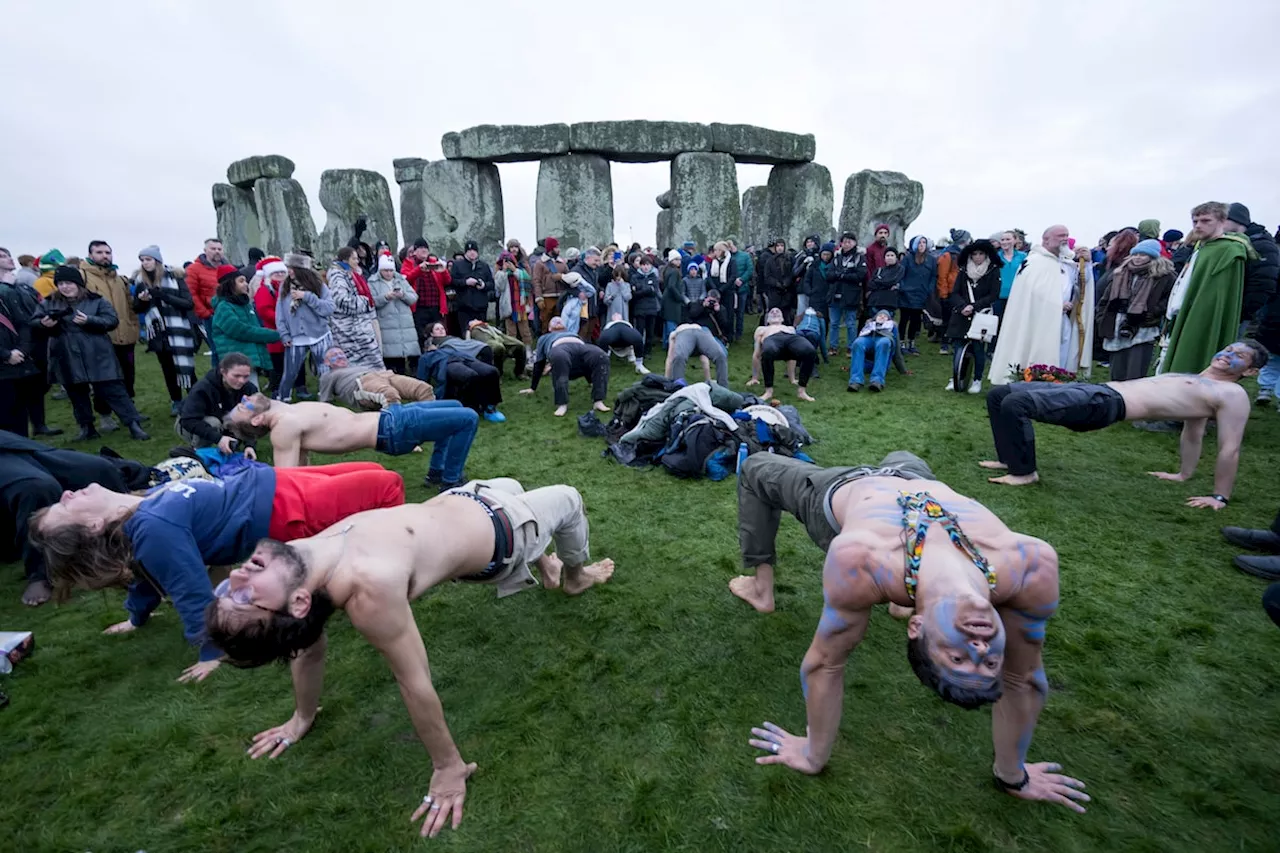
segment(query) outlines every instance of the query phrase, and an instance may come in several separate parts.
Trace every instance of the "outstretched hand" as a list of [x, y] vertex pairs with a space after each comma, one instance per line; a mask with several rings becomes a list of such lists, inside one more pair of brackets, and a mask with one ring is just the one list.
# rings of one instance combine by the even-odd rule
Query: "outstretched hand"
[[1085, 785], [1082, 781], [1060, 774], [1061, 766], [1055, 763], [1044, 762], [1026, 765], [1025, 769], [1028, 775], [1028, 783], [1020, 790], [1010, 790], [1006, 792], [1021, 799], [1046, 801], [1065, 806], [1079, 813], [1085, 813], [1086, 809], [1079, 803], [1087, 803], [1092, 800], [1084, 791]]
[[1188, 498], [1186, 502], [1186, 506], [1194, 508], [1210, 508], [1216, 511], [1225, 508], [1226, 504], [1211, 496], [1198, 496]]
[[756, 736], [748, 741], [749, 745], [769, 753], [754, 759], [758, 765], [783, 764], [806, 775], [815, 775], [822, 769], [811, 760], [809, 753], [809, 739], [791, 734], [769, 722], [763, 722], [764, 728], [753, 727], [751, 731]]
[[1178, 482], [1184, 481], [1188, 478], [1180, 473], [1161, 472], [1155, 471], [1149, 471], [1149, 475], [1159, 479]]
[[199, 662], [185, 669], [177, 681], [181, 683], [196, 682], [202, 681], [215, 670], [219, 667], [221, 661], [217, 659], [213, 660]]
[[477, 769], [477, 763], [472, 763], [434, 769], [428, 795], [411, 816], [411, 823], [422, 819], [421, 836], [435, 838], [452, 817], [452, 828], [456, 830], [461, 822], [466, 791], [466, 781]]
[[271, 728], [254, 736], [252, 744], [246, 751], [250, 758], [255, 759], [263, 757], [277, 758], [290, 746], [305, 736], [314, 722], [304, 720], [295, 713], [285, 724]]

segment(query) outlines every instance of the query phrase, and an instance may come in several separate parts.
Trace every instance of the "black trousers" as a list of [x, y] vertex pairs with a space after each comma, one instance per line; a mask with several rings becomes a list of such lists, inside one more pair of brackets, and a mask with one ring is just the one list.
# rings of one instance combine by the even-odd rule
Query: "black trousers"
[[416, 308], [413, 316], [420, 346], [430, 335], [430, 327], [436, 323], [444, 321], [444, 316], [438, 308]]
[[45, 408], [44, 397], [47, 390], [47, 383], [43, 374], [15, 379], [0, 380], [0, 429], [27, 437], [29, 421], [32, 428], [38, 429], [45, 426]]
[[[113, 345], [113, 349], [122, 374], [122, 383], [128, 397], [132, 400], [135, 396], [135, 380], [136, 370], [134, 345]], [[93, 394], [93, 409], [99, 415], [106, 415], [111, 414], [113, 410], [110, 402], [101, 395], [95, 387]]]
[[[156, 355], [171, 402], [180, 403], [183, 399], [183, 391], [179, 384], [179, 375], [171, 352], [157, 352]], [[273, 364], [277, 354], [272, 354]], [[279, 354], [281, 359], [283, 354]]]
[[459, 336], [464, 336], [468, 329], [471, 321], [476, 320], [484, 321], [488, 312], [487, 308], [473, 309], [461, 306], [456, 309], [456, 315], [458, 320]]
[[1091, 431], [1104, 428], [1125, 418], [1125, 405], [1120, 393], [1105, 385], [1078, 384], [1028, 383], [1023, 382], [993, 387], [986, 395], [988, 414], [998, 459], [1007, 466], [1011, 475], [1027, 475], [1036, 471], [1035, 440], [1033, 421], [1061, 425], [1078, 432]]
[[477, 361], [451, 361], [446, 367], [446, 383], [449, 398], [458, 400], [464, 406], [481, 413], [490, 406], [495, 407], [502, 402], [500, 382], [500, 374], [494, 366]]
[[913, 308], [901, 308], [901, 315], [902, 340], [913, 341], [919, 333], [922, 325], [922, 319], [923, 309]]
[[652, 314], [650, 315], [638, 315], [633, 318], [636, 329], [640, 331], [643, 338], [643, 343], [640, 354], [641, 358], [647, 358], [656, 340], [661, 346], [662, 340], [663, 322], [661, 314]]
[[90, 393], [92, 388], [94, 401], [100, 401], [106, 408], [105, 412], [99, 411], [100, 415], [114, 413], [124, 425], [140, 421], [139, 413], [127, 393], [124, 384], [121, 380], [112, 380], [107, 382], [78, 383], [65, 386], [77, 424], [82, 427], [93, 427], [96, 403], [91, 400]]
[[408, 357], [384, 357], [384, 363], [388, 369], [395, 373], [402, 375], [415, 375], [409, 372]]
[[567, 405], [569, 401], [569, 384], [572, 379], [589, 378], [592, 388], [592, 402], [603, 402], [607, 395], [610, 365], [608, 353], [594, 346], [570, 344], [551, 348], [548, 358], [551, 368], [554, 402], [557, 407]]
[[774, 384], [776, 361], [797, 361], [799, 368], [798, 378], [799, 386], [803, 388], [807, 386], [815, 367], [818, 349], [808, 340], [800, 335], [780, 332], [767, 337], [761, 344], [761, 369], [763, 381], [766, 388], [772, 388]]
[[1142, 378], [1146, 376], [1154, 356], [1156, 341], [1153, 341], [1110, 353], [1103, 353], [1110, 359], [1110, 375], [1112, 381], [1124, 381]]
[[632, 348], [637, 356], [641, 355], [644, 344], [643, 335], [634, 327], [621, 323], [617, 323], [602, 331], [595, 342], [601, 349], [608, 351], [614, 348], [624, 349], [628, 346]]

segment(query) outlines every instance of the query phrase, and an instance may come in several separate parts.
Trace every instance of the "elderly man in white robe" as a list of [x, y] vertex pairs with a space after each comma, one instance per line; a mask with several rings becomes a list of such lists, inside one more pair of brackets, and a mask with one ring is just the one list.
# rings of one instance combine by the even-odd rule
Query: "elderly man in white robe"
[[1044, 232], [1041, 244], [1033, 247], [1015, 278], [1001, 324], [989, 376], [992, 385], [1002, 385], [1018, 380], [1012, 377], [1014, 371], [1040, 364], [1055, 366], [1086, 377], [1090, 375], [1093, 331], [1094, 283], [1087, 257], [1079, 258], [1068, 247], [1069, 231], [1065, 225], [1053, 225]]

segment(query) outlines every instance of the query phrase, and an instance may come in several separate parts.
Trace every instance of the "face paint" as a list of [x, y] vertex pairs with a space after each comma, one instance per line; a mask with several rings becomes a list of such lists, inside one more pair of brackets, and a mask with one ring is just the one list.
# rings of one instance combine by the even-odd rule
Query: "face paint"
[[965, 646], [968, 641], [964, 634], [958, 630], [955, 624], [956, 609], [954, 600], [944, 599], [937, 604], [934, 609], [934, 622], [942, 636], [951, 647], [958, 649]]
[[214, 595], [218, 598], [227, 597], [235, 603], [241, 605], [248, 605], [252, 603], [251, 599], [252, 595], [251, 591], [247, 586], [233, 590], [230, 586], [229, 578], [223, 580], [214, 590]]
[[1242, 370], [1246, 368], [1246, 361], [1243, 355], [1235, 351], [1229, 349], [1225, 349], [1215, 354], [1214, 358], [1222, 358], [1226, 360], [1232, 370]]

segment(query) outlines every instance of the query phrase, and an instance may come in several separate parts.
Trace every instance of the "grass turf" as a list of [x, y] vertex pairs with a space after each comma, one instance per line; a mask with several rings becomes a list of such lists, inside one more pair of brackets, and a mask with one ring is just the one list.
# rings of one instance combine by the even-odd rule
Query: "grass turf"
[[[570, 417], [553, 419], [548, 385], [530, 400], [507, 378], [506, 425], [483, 424], [467, 469], [472, 476], [516, 476], [529, 487], [566, 481], [583, 492], [592, 524], [593, 555], [618, 561], [613, 582], [573, 600], [537, 589], [499, 602], [488, 587], [449, 585], [413, 605], [453, 735], [466, 759], [478, 761], [461, 830], [422, 842], [407, 818], [427, 790], [431, 769], [385, 664], [340, 615], [332, 623], [323, 708], [309, 736], [276, 761], [249, 761], [243, 753], [252, 734], [286, 720], [294, 708], [287, 669], [219, 670], [201, 685], [173, 681], [195, 657], [167, 605], [144, 630], [118, 638], [98, 633], [123, 615], [121, 592], [82, 594], [63, 607], [22, 608], [19, 566], [7, 566], [0, 627], [36, 631], [38, 652], [2, 682], [13, 704], [0, 714], [1, 820], [4, 850], [403, 850], [423, 843], [458, 851], [841, 850], [907, 851], [1274, 850], [1280, 822], [1279, 634], [1258, 606], [1263, 584], [1234, 570], [1219, 525], [1266, 526], [1280, 503], [1280, 416], [1262, 409], [1252, 415], [1233, 503], [1224, 513], [1182, 507], [1183, 497], [1211, 492], [1213, 439], [1192, 483], [1164, 483], [1145, 476], [1147, 470], [1176, 470], [1177, 439], [1120, 426], [1086, 435], [1046, 426], [1038, 430], [1042, 484], [1017, 490], [991, 486], [975, 462], [992, 454], [982, 397], [942, 392], [950, 364], [931, 347], [880, 395], [845, 393], [847, 359], [834, 362], [810, 388], [818, 403], [800, 405], [820, 464], [870, 463], [900, 447], [923, 455], [946, 482], [990, 506], [1011, 528], [1048, 539], [1062, 555], [1062, 609], [1050, 625], [1045, 660], [1052, 691], [1030, 752], [1030, 760], [1054, 760], [1088, 783], [1093, 802], [1087, 815], [1003, 796], [990, 785], [990, 710], [966, 713], [923, 691], [904, 661], [904, 627], [879, 610], [847, 669], [843, 724], [829, 768], [817, 778], [754, 765], [748, 729], [767, 719], [794, 731], [805, 728], [797, 669], [821, 612], [820, 554], [793, 520], [781, 527], [778, 612], [763, 618], [728, 593], [726, 583], [738, 570], [734, 482], [684, 482], [659, 471], [630, 471], [600, 457], [601, 442], [577, 437], [573, 417], [587, 409], [585, 382], [573, 383]], [[155, 359], [139, 351], [139, 404], [152, 418], [153, 442], [138, 445], [116, 434], [103, 443], [150, 462], [175, 443]], [[425, 456], [383, 457], [359, 453], [404, 473], [410, 500], [425, 500]], [[731, 380], [738, 389], [748, 376], [748, 352], [739, 346], [732, 356]], [[72, 431], [66, 402], [50, 404], [50, 422]], [[636, 379], [615, 360], [612, 393]], [[793, 403], [795, 389], [784, 381], [779, 396]]]

